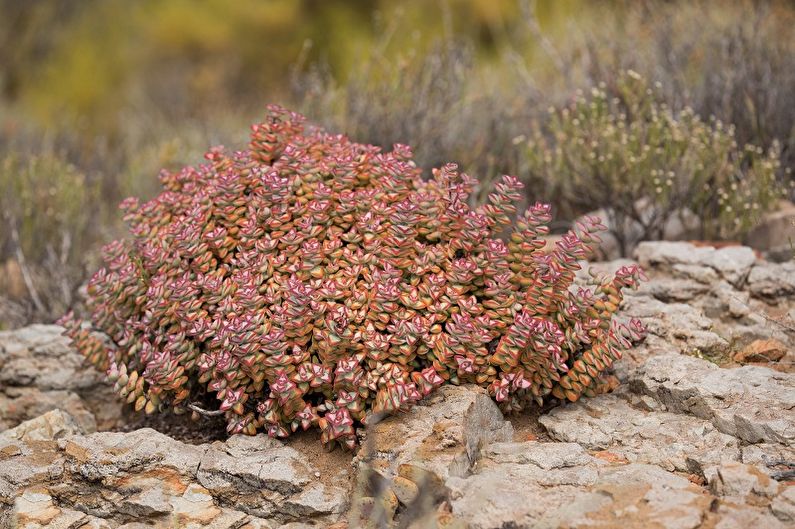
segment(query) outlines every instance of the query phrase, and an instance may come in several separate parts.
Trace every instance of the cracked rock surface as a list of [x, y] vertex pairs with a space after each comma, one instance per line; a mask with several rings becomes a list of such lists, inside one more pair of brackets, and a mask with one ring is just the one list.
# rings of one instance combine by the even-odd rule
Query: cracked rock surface
[[[59, 335], [59, 327], [38, 325], [0, 334], [0, 527], [105, 528], [181, 527], [200, 528], [285, 528], [382, 526], [466, 528], [733, 529], [795, 527], [795, 324], [795, 267], [790, 263], [776, 264], [758, 260], [753, 252], [740, 246], [717, 249], [681, 243], [642, 243], [635, 254], [651, 279], [625, 299], [622, 317], [640, 317], [650, 330], [647, 339], [627, 353], [615, 370], [622, 383], [614, 393], [506, 418], [484, 390], [473, 386], [443, 387], [407, 413], [389, 417], [368, 429], [357, 454], [322, 451], [316, 435], [303, 434], [282, 442], [262, 436], [235, 436], [210, 443], [205, 435], [179, 440], [150, 428], [109, 432], [125, 419], [98, 374], [87, 368]], [[596, 271], [608, 272], [628, 262], [624, 260], [592, 265]]]
[[98, 429], [106, 429], [115, 424], [120, 414], [121, 407], [113, 396], [110, 384], [104, 383], [104, 375], [83, 364], [81, 356], [69, 348], [67, 338], [61, 336], [62, 329], [58, 326], [37, 324], [13, 331], [0, 331], [0, 431], [4, 430], [54, 409], [68, 409], [72, 417], [85, 431], [92, 432]]

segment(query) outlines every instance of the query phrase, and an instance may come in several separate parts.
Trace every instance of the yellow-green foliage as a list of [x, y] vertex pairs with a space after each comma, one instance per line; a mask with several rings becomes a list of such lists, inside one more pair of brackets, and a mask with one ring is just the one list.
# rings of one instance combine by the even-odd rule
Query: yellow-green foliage
[[576, 97], [573, 103], [560, 109], [552, 109], [547, 126], [536, 128], [525, 149], [526, 177], [532, 182], [531, 189], [546, 190], [556, 202], [572, 204], [584, 209], [610, 208], [614, 233], [625, 252], [634, 241], [625, 225], [632, 220], [642, 227], [641, 240], [661, 238], [666, 221], [686, 210], [700, 218], [702, 236], [711, 239], [743, 235], [782, 195], [783, 190], [776, 180], [776, 173], [780, 166], [778, 149], [767, 151], [751, 146], [739, 147], [734, 138], [734, 128], [715, 121], [705, 122], [689, 108], [675, 113], [638, 73], [630, 71], [618, 78], [610, 95], [603, 86]]
[[0, 232], [0, 248], [5, 248], [7, 253], [14, 246], [11, 239], [14, 229], [19, 235], [21, 248], [28, 259], [34, 261], [44, 258], [49, 250], [60, 251], [65, 235], [71, 238], [71, 246], [79, 246], [82, 238], [88, 235], [88, 226], [96, 209], [98, 194], [97, 186], [75, 167], [53, 154], [33, 156], [10, 154], [0, 160], [0, 208], [3, 220], [3, 228]]
[[[0, 43], [15, 48], [0, 53], [0, 68], [13, 66], [12, 79], [0, 75], [0, 86], [13, 81], [16, 101], [45, 123], [78, 117], [92, 130], [123, 127], [119, 111], [128, 106], [144, 107], [153, 104], [159, 110], [178, 115], [199, 115], [219, 105], [260, 110], [263, 100], [285, 97], [289, 89], [289, 73], [305, 52], [309, 61], [325, 61], [338, 74], [344, 76], [367, 55], [380, 37], [379, 30], [397, 20], [400, 24], [393, 37], [396, 48], [422, 46], [442, 33], [442, 11], [446, 11], [456, 32], [492, 34], [504, 19], [517, 11], [512, 1], [452, 0], [448, 8], [418, 0], [364, 2], [341, 0], [244, 0], [162, 1], [88, 0], [65, 7], [52, 0], [29, 5], [8, 0], [0, 0], [0, 10], [9, 14], [0, 21]], [[374, 17], [384, 21], [374, 25]]]
[[73, 303], [75, 291], [83, 280], [91, 249], [99, 242], [99, 215], [103, 207], [99, 199], [99, 187], [75, 167], [54, 154], [31, 156], [10, 154], [0, 159], [0, 223], [0, 265], [4, 270], [0, 283], [0, 290], [20, 302], [25, 318], [50, 320]]

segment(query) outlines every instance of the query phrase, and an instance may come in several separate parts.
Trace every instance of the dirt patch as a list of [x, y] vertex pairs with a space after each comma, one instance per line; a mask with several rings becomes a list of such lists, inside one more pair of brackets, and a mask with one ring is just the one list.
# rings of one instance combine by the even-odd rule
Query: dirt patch
[[[355, 474], [351, 465], [352, 460], [355, 454], [335, 445], [330, 449], [325, 448], [321, 443], [319, 430], [309, 430], [292, 434], [285, 444], [301, 453], [312, 465], [320, 475], [318, 479], [323, 483], [340, 487], [351, 485]], [[341, 482], [342, 478], [346, 482]]]
[[533, 406], [532, 408], [515, 413], [507, 414], [505, 418], [511, 423], [514, 429], [514, 441], [517, 442], [531, 441], [548, 442], [552, 441], [545, 429], [537, 419], [546, 411]]
[[196, 445], [226, 440], [229, 436], [226, 430], [226, 421], [224, 417], [203, 417], [198, 421], [193, 421], [188, 414], [182, 415], [175, 415], [171, 413], [160, 413], [149, 416], [142, 413], [137, 413], [126, 406], [121, 417], [115, 426], [106, 431], [129, 432], [143, 428], [151, 428], [172, 438], [185, 443]]

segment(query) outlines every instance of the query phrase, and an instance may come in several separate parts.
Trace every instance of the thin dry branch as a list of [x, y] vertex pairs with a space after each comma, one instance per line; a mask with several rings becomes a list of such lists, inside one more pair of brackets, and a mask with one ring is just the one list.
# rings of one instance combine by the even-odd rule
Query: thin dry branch
[[22, 274], [24, 283], [37, 310], [41, 313], [45, 313], [46, 309], [36, 289], [29, 269], [26, 262], [25, 256], [20, 244], [18, 231], [15, 225], [12, 224], [11, 233], [12, 243], [13, 241], [15, 255]]

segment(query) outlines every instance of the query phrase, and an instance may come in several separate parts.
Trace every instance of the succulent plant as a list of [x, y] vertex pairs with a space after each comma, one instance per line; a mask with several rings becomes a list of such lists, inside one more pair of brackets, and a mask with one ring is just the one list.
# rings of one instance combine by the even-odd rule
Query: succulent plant
[[324, 443], [337, 442], [350, 447], [356, 444], [356, 427], [375, 415], [407, 409], [442, 383], [484, 385], [505, 410], [517, 410], [548, 398], [575, 400], [606, 389], [605, 372], [643, 330], [637, 320], [625, 325], [614, 321], [625, 287], [635, 287], [643, 273], [635, 266], [620, 268], [613, 278], [595, 279], [591, 287], [574, 287], [575, 274], [601, 226], [596, 218], [587, 219], [548, 250], [544, 247], [551, 208], [537, 203], [516, 219], [506, 243], [497, 236], [510, 224], [522, 184], [506, 175], [483, 206], [471, 208], [466, 200], [477, 182], [451, 164], [434, 171], [431, 179], [425, 181], [405, 145], [387, 152], [306, 126], [302, 117], [274, 105], [263, 123], [253, 126], [249, 150], [228, 154], [219, 148], [208, 151], [205, 164], [161, 175], [163, 193], [145, 204], [129, 198], [122, 204], [132, 237], [104, 247], [106, 266], [95, 274], [89, 284], [90, 323], [68, 315], [61, 320], [78, 350], [115, 382], [120, 395], [138, 411], [186, 413], [201, 403], [225, 415], [230, 433], [263, 431], [282, 438], [297, 430], [318, 426]]

